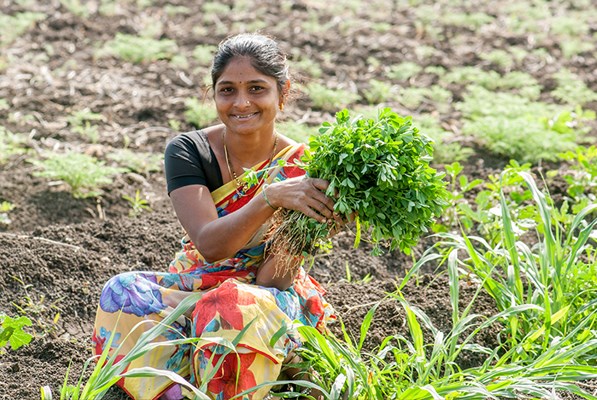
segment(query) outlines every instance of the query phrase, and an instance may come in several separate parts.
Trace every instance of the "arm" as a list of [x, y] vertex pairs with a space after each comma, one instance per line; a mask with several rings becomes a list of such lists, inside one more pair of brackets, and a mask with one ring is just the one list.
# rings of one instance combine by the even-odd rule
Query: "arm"
[[[222, 218], [218, 218], [216, 208], [208, 189], [202, 185], [189, 185], [173, 190], [170, 194], [171, 200], [178, 218], [187, 233], [199, 251], [208, 262], [218, 261], [232, 256], [243, 247], [274, 212], [261, 195], [254, 196], [244, 207]], [[268, 186], [267, 191], [268, 198], [273, 207], [277, 208], [281, 207], [296, 210], [321, 221], [333, 217], [333, 201], [323, 193], [329, 184], [325, 180], [297, 177], [274, 183]]]

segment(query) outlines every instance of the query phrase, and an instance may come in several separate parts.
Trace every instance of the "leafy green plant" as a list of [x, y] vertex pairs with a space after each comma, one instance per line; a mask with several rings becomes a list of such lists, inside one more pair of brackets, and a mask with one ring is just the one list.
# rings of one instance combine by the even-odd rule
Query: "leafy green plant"
[[[577, 287], [571, 286], [571, 274], [582, 259], [583, 252], [590, 248], [589, 238], [597, 223], [597, 219], [591, 219], [591, 215], [597, 210], [597, 203], [590, 204], [577, 214], [564, 219], [554, 208], [550, 197], [538, 189], [529, 172], [505, 170], [502, 174], [503, 180], [513, 183], [522, 181], [527, 186], [535, 204], [536, 212], [530, 216], [536, 221], [536, 234], [540, 242], [532, 248], [519, 239], [523, 232], [516, 231], [511, 209], [506, 200], [503, 186], [499, 188], [501, 225], [501, 241], [491, 245], [481, 238], [445, 234], [445, 245], [452, 251], [462, 251], [466, 256], [461, 262], [461, 267], [467, 269], [481, 280], [488, 293], [495, 299], [498, 309], [503, 311], [515, 306], [526, 308], [525, 312], [507, 320], [508, 328], [507, 334], [509, 346], [512, 350], [524, 342], [523, 349], [508, 355], [515, 361], [521, 358], [532, 359], [543, 356], [554, 344], [572, 336], [578, 340], [577, 335], [597, 323], [597, 303], [594, 299], [597, 287], [592, 287], [585, 292], [584, 297], [591, 300], [576, 309], [571, 299], [578, 295]], [[572, 342], [562, 342], [563, 346]], [[473, 247], [476, 243], [480, 248]]]
[[111, 167], [91, 156], [81, 153], [71, 151], [64, 154], [51, 153], [47, 154], [43, 160], [31, 159], [29, 161], [40, 169], [33, 174], [37, 176], [62, 181], [68, 185], [72, 193], [75, 198], [83, 198], [94, 197], [100, 195], [102, 186], [112, 183], [112, 177], [123, 171], [119, 168]]
[[[374, 254], [380, 254], [383, 245], [393, 249], [399, 248], [407, 254], [435, 217], [440, 214], [445, 204], [446, 194], [442, 175], [429, 166], [433, 150], [430, 140], [415, 128], [410, 117], [403, 118], [386, 108], [380, 111], [377, 119], [352, 118], [346, 109], [338, 112], [334, 123], [323, 123], [319, 135], [309, 138], [310, 149], [301, 160], [309, 177], [327, 179], [330, 183], [326, 193], [335, 197], [335, 211], [345, 218], [354, 215], [356, 226], [355, 247], [360, 242], [362, 230], [370, 233]], [[297, 211], [282, 210], [273, 224], [271, 252], [275, 254], [284, 254], [288, 259], [305, 254], [312, 254], [320, 243], [325, 242], [335, 222], [321, 223]]]
[[139, 152], [124, 148], [122, 149], [117, 149], [106, 156], [109, 160], [114, 161], [121, 167], [126, 170], [140, 174], [146, 177], [151, 174], [149, 173], [161, 171], [162, 167], [163, 157], [162, 153]]
[[146, 37], [117, 33], [115, 38], [105, 43], [98, 53], [99, 56], [104, 56], [111, 55], [133, 63], [151, 62], [163, 59], [172, 59], [177, 52], [177, 46], [175, 41], [167, 39], [158, 40]]
[[472, 148], [464, 146], [459, 143], [458, 139], [454, 133], [444, 130], [437, 119], [431, 115], [425, 114], [417, 117], [417, 121], [420, 129], [424, 134], [432, 139], [434, 143], [434, 150], [433, 161], [437, 164], [442, 164], [467, 160], [473, 153]]
[[510, 70], [515, 64], [513, 58], [506, 50], [496, 49], [489, 52], [479, 54], [480, 58], [492, 64], [496, 65], [505, 70]]
[[469, 29], [474, 30], [478, 29], [484, 25], [492, 23], [496, 18], [482, 12], [470, 13], [455, 12], [453, 13], [449, 12], [451, 13], [446, 13], [441, 16], [441, 22], [447, 25], [451, 25], [460, 27], [464, 27]]
[[423, 88], [415, 87], [400, 88], [398, 101], [407, 108], [411, 110], [415, 110], [420, 107], [424, 103], [429, 103], [442, 110], [446, 110], [449, 105], [452, 94], [451, 92], [437, 85], [431, 85], [433, 86]]
[[168, 4], [164, 8], [165, 12], [170, 16], [181, 15], [185, 15], [190, 13], [191, 11], [188, 7], [184, 6], [180, 6]]
[[88, 107], [81, 110], [73, 112], [66, 120], [75, 132], [88, 139], [93, 143], [97, 143], [99, 139], [99, 134], [97, 126], [90, 124], [94, 121], [101, 121], [105, 120], [102, 114], [92, 112]]
[[83, 4], [80, 0], [60, 0], [60, 4], [64, 7], [70, 12], [75, 15], [86, 18], [90, 15], [90, 11], [87, 4]]
[[391, 97], [394, 90], [393, 86], [387, 82], [373, 79], [369, 81], [369, 88], [364, 91], [364, 97], [369, 104], [377, 104], [382, 103], [388, 101]]
[[560, 42], [560, 46], [562, 50], [562, 55], [567, 59], [572, 59], [573, 57], [585, 52], [589, 52], [595, 49], [594, 43], [588, 42], [584, 39], [575, 36], [571, 36]]
[[211, 61], [216, 50], [216, 46], [210, 45], [199, 45], [194, 48], [193, 53], [193, 57], [200, 65], [207, 66], [211, 64]]
[[184, 114], [187, 121], [188, 122], [197, 128], [202, 128], [214, 122], [217, 118], [217, 112], [214, 103], [210, 101], [201, 101], [195, 97], [185, 99], [186, 110]]
[[31, 321], [35, 330], [36, 335], [42, 335], [54, 334], [57, 329], [57, 324], [60, 318], [60, 309], [58, 305], [60, 298], [51, 303], [47, 301], [44, 294], [30, 293], [29, 289], [31, 285], [25, 283], [22, 276], [13, 276], [12, 278], [21, 285], [25, 294], [19, 298], [12, 302], [13, 307], [17, 310], [20, 315], [26, 315]]
[[403, 62], [399, 64], [392, 65], [389, 69], [387, 76], [391, 79], [402, 81], [407, 81], [418, 74], [422, 71], [422, 67], [415, 63], [411, 62]]
[[571, 112], [555, 105], [538, 102], [532, 102], [520, 96], [504, 92], [492, 92], [480, 87], [469, 87], [469, 93], [462, 103], [456, 104], [456, 108], [461, 110], [465, 119], [462, 129], [463, 133], [473, 136], [480, 140], [481, 144], [496, 154], [523, 162], [536, 162], [542, 159], [547, 160], [554, 160], [557, 154], [563, 150], [567, 151], [576, 148], [584, 131], [582, 127], [584, 120], [591, 116], [580, 112]]
[[0, 46], [6, 46], [12, 42], [33, 26], [36, 22], [46, 18], [46, 15], [42, 13], [32, 12], [21, 12], [13, 15], [0, 14]]
[[[404, 400], [471, 399], [499, 398], [504, 399], [518, 399], [536, 395], [546, 399], [555, 390], [564, 391], [591, 398], [587, 391], [580, 388], [575, 381], [597, 377], [597, 367], [578, 364], [597, 344], [597, 339], [590, 340], [585, 344], [564, 345], [556, 342], [545, 356], [518, 362], [509, 362], [509, 355], [500, 356], [501, 346], [495, 349], [485, 348], [473, 342], [476, 336], [485, 329], [501, 320], [515, 317], [525, 311], [525, 307], [512, 307], [497, 314], [485, 317], [470, 312], [478, 291], [462, 311], [459, 306], [458, 268], [454, 255], [450, 257], [450, 296], [452, 308], [452, 329], [448, 332], [439, 331], [423, 311], [405, 301], [398, 290], [388, 296], [400, 302], [405, 311], [410, 338], [398, 334], [386, 337], [373, 352], [363, 353], [362, 347], [379, 303], [371, 308], [362, 322], [358, 340], [353, 340], [342, 325], [343, 341], [332, 335], [325, 335], [308, 326], [298, 327], [305, 346], [297, 350], [313, 371], [310, 377], [327, 399], [383, 400], [390, 399]], [[458, 357], [465, 352], [474, 352], [487, 355], [483, 365], [462, 370], [458, 366]], [[427, 253], [415, 266], [415, 270], [428, 261], [437, 258], [438, 254]], [[424, 329], [431, 334], [431, 342], [426, 343]], [[400, 285], [402, 287], [413, 275], [409, 274]]]
[[24, 145], [25, 139], [22, 135], [12, 133], [7, 129], [0, 125], [0, 165], [4, 164], [9, 161], [10, 158], [14, 156], [24, 154], [26, 150], [23, 145]]
[[301, 72], [301, 73], [313, 78], [320, 78], [323, 72], [319, 64], [308, 57], [306, 57], [298, 51], [293, 52], [293, 58], [292, 64], [296, 70]]
[[597, 146], [591, 146], [589, 147], [579, 147], [572, 151], [565, 152], [558, 155], [560, 159], [572, 162], [571, 169], [564, 174], [564, 178], [568, 183], [567, 193], [574, 199], [577, 200], [584, 196], [589, 196], [594, 195], [590, 199], [594, 200], [597, 193]]
[[0, 203], [0, 225], [7, 225], [11, 223], [11, 221], [7, 213], [14, 209], [15, 206], [11, 203], [7, 201], [3, 201], [1, 202]]
[[452, 69], [440, 78], [440, 84], [445, 85], [453, 83], [464, 85], [473, 84], [489, 90], [507, 90], [510, 92], [514, 92], [522, 97], [530, 100], [534, 100], [538, 98], [542, 88], [534, 77], [527, 73], [519, 71], [512, 71], [501, 75], [495, 70], [486, 71], [476, 67], [464, 66], [466, 67], [457, 67]]
[[557, 82], [557, 87], [551, 93], [554, 98], [568, 104], [575, 106], [579, 105], [581, 106], [592, 101], [597, 101], [597, 93], [588, 88], [585, 82], [577, 75], [566, 69], [562, 69], [553, 75]]
[[438, 221], [434, 226], [434, 232], [447, 231], [454, 227], [458, 226], [466, 231], [471, 229], [474, 223], [487, 223], [486, 214], [478, 211], [476, 212], [470, 207], [465, 197], [468, 192], [472, 191], [484, 182], [480, 179], [476, 179], [469, 181], [466, 175], [462, 174], [463, 167], [459, 162], [455, 162], [445, 166], [446, 174], [449, 179], [448, 190], [448, 201], [449, 205], [446, 209], [441, 218], [441, 225]]
[[339, 108], [345, 107], [359, 100], [359, 95], [344, 89], [332, 89], [318, 83], [309, 83], [305, 88], [305, 89], [315, 108], [327, 111], [333, 111]]
[[129, 217], [136, 217], [145, 211], [150, 211], [151, 209], [149, 203], [146, 199], [141, 196], [141, 191], [137, 189], [134, 196], [124, 195], [123, 194], [123, 198], [128, 201], [129, 205], [131, 206], [131, 210], [129, 212]]
[[16, 350], [30, 343], [33, 337], [32, 335], [23, 330], [24, 328], [33, 324], [27, 316], [21, 316], [14, 318], [7, 315], [0, 314], [0, 355], [4, 351], [3, 348], [9, 343], [12, 350]]

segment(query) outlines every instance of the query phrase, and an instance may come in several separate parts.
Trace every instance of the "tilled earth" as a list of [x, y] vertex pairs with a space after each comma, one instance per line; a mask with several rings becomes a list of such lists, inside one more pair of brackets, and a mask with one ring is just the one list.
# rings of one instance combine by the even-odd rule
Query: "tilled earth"
[[[183, 234], [166, 196], [163, 172], [123, 173], [96, 199], [74, 199], [61, 182], [50, 182], [34, 175], [34, 166], [26, 159], [45, 150], [75, 150], [101, 158], [115, 148], [126, 147], [136, 152], [162, 153], [167, 140], [181, 131], [193, 129], [184, 118], [186, 98], [203, 95], [201, 89], [209, 69], [189, 56], [197, 44], [216, 44], [228, 34], [258, 28], [277, 37], [295, 58], [310, 59], [321, 66], [321, 81], [362, 92], [370, 79], [382, 79], [380, 67], [368, 62], [373, 56], [387, 66], [407, 60], [416, 61], [417, 47], [428, 46], [436, 50], [424, 63], [446, 67], [483, 64], [478, 55], [479, 49], [502, 48], [515, 43], [528, 43], [527, 37], [491, 29], [479, 33], [460, 27], [443, 27], [447, 37], [469, 32], [469, 42], [438, 41], [421, 31], [409, 8], [388, 1], [385, 7], [358, 7], [353, 14], [370, 22], [390, 24], [390, 29], [380, 34], [370, 23], [337, 30], [342, 19], [315, 1], [261, 1], [225, 14], [209, 14], [203, 1], [180, 0], [175, 2], [154, 1], [144, 8], [131, 1], [122, 1], [111, 14], [100, 13], [101, 1], [89, 2], [90, 17], [77, 16], [57, 0], [45, 2], [0, 0], [0, 12], [9, 15], [30, 10], [47, 15], [1, 50], [0, 99], [7, 100], [9, 107], [0, 107], [0, 125], [26, 136], [29, 155], [16, 155], [0, 166], [0, 201], [9, 201], [17, 207], [10, 212], [11, 224], [0, 225], [0, 311], [11, 314], [24, 313], [34, 321], [35, 338], [29, 346], [0, 355], [0, 400], [38, 400], [41, 386], [50, 385], [56, 395], [69, 367], [73, 383], [90, 353], [89, 339], [99, 294], [104, 282], [116, 273], [132, 270], [163, 270], [167, 266]], [[412, 257], [395, 252], [373, 258], [366, 245], [354, 250], [352, 232], [343, 232], [334, 239], [334, 251], [318, 257], [311, 273], [328, 289], [328, 301], [333, 304], [351, 334], [358, 338], [361, 321], [371, 306], [381, 301], [364, 347], [371, 350], [390, 334], [408, 334], [401, 305], [385, 298], [412, 263]], [[178, 52], [190, 61], [178, 65], [164, 60], [151, 63], [130, 64], [113, 57], [98, 56], [97, 49], [117, 32], [134, 34], [149, 28], [161, 30], [161, 37], [177, 40]], [[448, 330], [451, 313], [446, 275], [435, 273], [430, 265], [421, 277], [404, 288], [405, 298], [425, 311], [440, 330]], [[578, 57], [561, 62], [557, 43], [546, 42], [541, 45], [555, 55], [551, 63], [540, 68], [530, 63], [529, 68], [545, 87], [551, 84], [544, 77], [564, 66], [575, 70], [593, 90], [597, 90], [597, 64], [595, 59]], [[99, 140], [92, 144], [85, 140], [67, 123], [67, 115], [87, 107], [101, 115]], [[299, 97], [285, 111], [283, 119], [298, 120], [314, 126], [331, 117], [330, 113], [315, 110], [307, 97]], [[488, 156], [479, 150], [465, 166], [468, 174], [483, 178], [505, 166], [505, 160]], [[137, 188], [147, 197], [152, 210], [130, 217], [130, 204], [121, 196], [134, 194]], [[492, 299], [481, 295], [475, 302], [475, 312], [490, 316], [496, 312]], [[489, 330], [478, 337], [479, 342], [490, 347], [496, 345], [496, 331]], [[477, 289], [471, 282], [461, 282], [463, 306]], [[472, 353], [460, 358], [463, 367], [479, 364], [479, 359]], [[433, 241], [424, 238], [412, 252], [418, 257]], [[126, 398], [115, 388], [106, 398], [112, 400]], [[446, 126], [453, 124], [456, 114], [443, 117]], [[320, 27], [311, 32], [303, 28], [307, 22]], [[398, 104], [390, 103], [398, 112], [411, 113]], [[462, 88], [453, 87], [453, 98], [458, 100]], [[416, 112], [434, 112], [425, 103]], [[167, 12], [175, 7], [187, 7], [185, 12]], [[232, 10], [236, 2], [218, 3]], [[484, 5], [489, 13], [499, 5]], [[180, 121], [176, 131], [170, 121]]]

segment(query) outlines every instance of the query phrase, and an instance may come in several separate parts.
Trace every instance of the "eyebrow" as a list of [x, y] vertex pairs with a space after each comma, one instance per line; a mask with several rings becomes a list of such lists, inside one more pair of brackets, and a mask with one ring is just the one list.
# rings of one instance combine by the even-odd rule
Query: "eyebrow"
[[[264, 79], [254, 79], [256, 80], [252, 80], [245, 83], [249, 84], [253, 84], [260, 83], [260, 84], [265, 83], [267, 84], [268, 82]], [[220, 81], [217, 83], [218, 85], [223, 84], [233, 84], [236, 82], [232, 81]]]

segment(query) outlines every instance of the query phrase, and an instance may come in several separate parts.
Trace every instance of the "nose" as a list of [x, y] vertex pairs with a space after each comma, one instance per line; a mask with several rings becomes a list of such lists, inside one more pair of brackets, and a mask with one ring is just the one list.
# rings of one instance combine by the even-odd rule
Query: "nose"
[[239, 93], [237, 97], [235, 99], [234, 105], [238, 108], [245, 108], [249, 106], [250, 106], [251, 102], [247, 94]]

